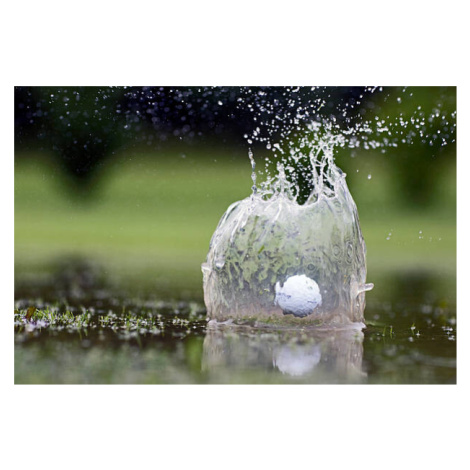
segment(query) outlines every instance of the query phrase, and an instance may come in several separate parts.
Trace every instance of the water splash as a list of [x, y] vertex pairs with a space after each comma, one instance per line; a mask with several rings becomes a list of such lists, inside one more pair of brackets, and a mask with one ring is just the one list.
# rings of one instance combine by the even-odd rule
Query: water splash
[[[363, 321], [364, 293], [368, 287], [365, 283], [366, 272], [365, 246], [359, 224], [356, 206], [347, 188], [344, 176], [337, 170], [331, 182], [332, 186], [301, 206], [290, 193], [291, 186], [281, 173], [274, 184], [275, 194], [267, 200], [260, 194], [254, 193], [249, 197], [233, 204], [222, 218], [212, 238], [207, 261], [203, 266], [205, 299], [209, 317], [221, 320], [252, 317], [257, 319], [272, 320], [289, 315], [295, 317], [304, 317], [314, 323], [338, 323], [359, 322]], [[311, 302], [309, 298], [302, 299], [295, 277], [305, 276], [308, 283], [318, 285], [319, 292], [314, 295], [322, 301]], [[292, 309], [288, 305], [298, 305]], [[223, 265], [217, 262], [224, 259]], [[280, 300], [281, 293], [285, 301]]]
[[[342, 148], [384, 149], [397, 146], [399, 142], [410, 143], [416, 138], [438, 138], [438, 134], [431, 137], [426, 133], [426, 119], [419, 108], [409, 119], [401, 114], [386, 121], [375, 117], [365, 118], [359, 110], [363, 97], [377, 92], [375, 87], [365, 87], [356, 99], [343, 102], [331, 110], [331, 96], [326, 88], [286, 88], [269, 96], [270, 91], [245, 89], [245, 98], [240, 100], [240, 106], [245, 106], [253, 116], [253, 131], [246, 135], [252, 169], [252, 195], [243, 200], [232, 204], [222, 218], [212, 238], [206, 262], [203, 266], [205, 300], [209, 317], [218, 320], [235, 319], [287, 323], [341, 325], [362, 322], [365, 303], [365, 293], [374, 286], [366, 281], [366, 249], [359, 223], [357, 208], [346, 183], [345, 175], [335, 163], [335, 154]], [[256, 172], [255, 159], [251, 147], [263, 145], [269, 154], [262, 169]], [[224, 259], [223, 268], [214, 261]], [[310, 100], [305, 102], [305, 92], [310, 93]], [[279, 92], [287, 99], [278, 101]], [[324, 109], [330, 109], [330, 113], [325, 116]], [[432, 123], [435, 112], [427, 121]]]
[[[338, 139], [328, 134], [314, 145], [304, 136], [304, 149], [309, 144], [310, 172], [303, 175], [296, 174], [290, 159], [296, 160], [297, 154], [291, 152], [288, 159], [278, 163], [276, 176], [266, 179], [258, 189], [254, 183], [252, 195], [231, 205], [221, 220], [212, 238], [207, 261], [203, 266], [205, 299], [209, 317], [223, 321], [229, 318], [262, 320], [271, 322], [302, 319], [305, 323], [322, 324], [343, 324], [363, 321], [364, 292], [372, 287], [365, 282], [366, 274], [365, 245], [360, 228], [356, 206], [346, 185], [345, 176], [333, 161], [333, 147]], [[298, 203], [300, 176], [312, 186], [311, 193], [304, 203]], [[311, 133], [319, 132], [320, 126], [310, 126]]]

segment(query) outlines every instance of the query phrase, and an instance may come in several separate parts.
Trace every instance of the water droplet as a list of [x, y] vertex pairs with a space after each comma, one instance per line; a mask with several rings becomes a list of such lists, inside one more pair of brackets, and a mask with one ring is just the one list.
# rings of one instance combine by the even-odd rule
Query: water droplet
[[369, 291], [373, 289], [374, 285], [373, 283], [368, 283], [358, 286], [358, 294], [359, 294], [363, 292]]

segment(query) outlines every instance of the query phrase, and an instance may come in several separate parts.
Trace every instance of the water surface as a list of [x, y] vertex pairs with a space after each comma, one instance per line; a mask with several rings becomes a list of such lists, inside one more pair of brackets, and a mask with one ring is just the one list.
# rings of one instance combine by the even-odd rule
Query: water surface
[[[15, 313], [15, 383], [166, 384], [254, 383], [279, 384], [351, 383], [370, 384], [456, 384], [456, 323], [455, 278], [426, 271], [391, 273], [374, 279], [377, 288], [367, 294], [366, 329], [334, 332], [292, 328], [288, 329], [225, 326], [219, 329], [208, 324], [201, 291], [190, 299], [182, 300], [178, 292], [155, 295], [137, 285], [109, 285], [104, 278], [85, 265], [72, 266], [39, 283], [17, 282]], [[38, 308], [27, 321], [27, 310], [31, 305]]]

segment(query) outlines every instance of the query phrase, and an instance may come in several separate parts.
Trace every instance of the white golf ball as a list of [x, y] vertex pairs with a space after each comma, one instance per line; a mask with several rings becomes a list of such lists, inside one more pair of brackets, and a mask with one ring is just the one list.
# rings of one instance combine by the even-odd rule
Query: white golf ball
[[288, 278], [281, 287], [280, 281], [276, 283], [275, 288], [276, 295], [275, 298], [275, 304], [279, 306], [285, 314], [291, 314], [298, 317], [304, 317], [309, 315], [314, 311], [317, 306], [321, 306], [322, 300], [319, 287], [317, 283], [305, 275], [296, 275]]

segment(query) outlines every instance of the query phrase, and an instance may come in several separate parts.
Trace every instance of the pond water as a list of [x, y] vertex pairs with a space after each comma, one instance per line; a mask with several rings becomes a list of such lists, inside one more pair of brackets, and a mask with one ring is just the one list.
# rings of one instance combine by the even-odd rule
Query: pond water
[[130, 284], [112, 285], [94, 273], [85, 263], [39, 281], [17, 281], [15, 296], [15, 384], [31, 383], [162, 384], [166, 383], [195, 384], [221, 383], [226, 384], [253, 383], [282, 384], [313, 383], [456, 384], [456, 322], [455, 279], [424, 271], [388, 274], [374, 279], [376, 288], [368, 294], [365, 314], [366, 328], [362, 330], [330, 330], [226, 325], [218, 328], [208, 323], [202, 295], [196, 288], [191, 300], [176, 300], [181, 295], [169, 292], [158, 297]]

